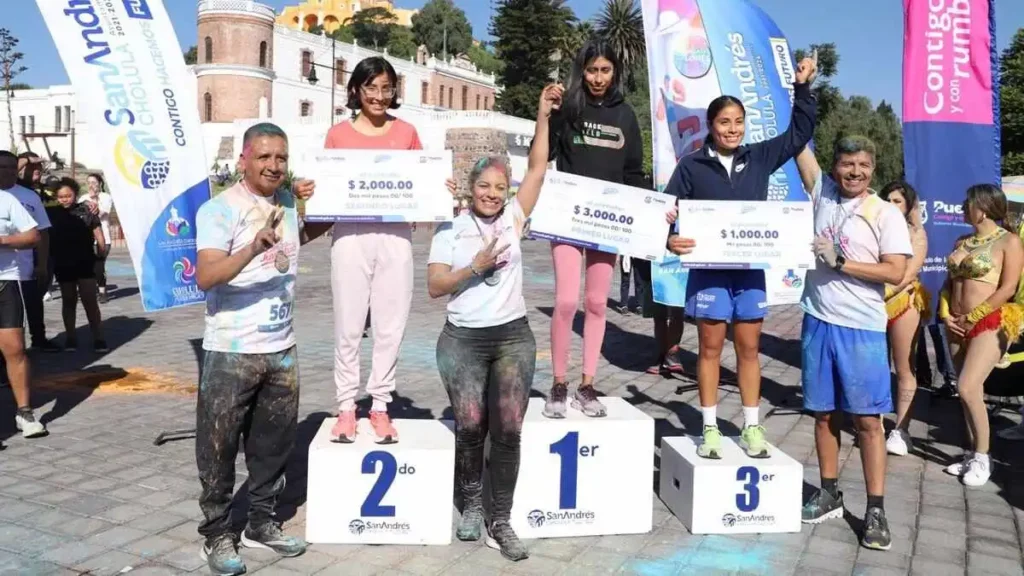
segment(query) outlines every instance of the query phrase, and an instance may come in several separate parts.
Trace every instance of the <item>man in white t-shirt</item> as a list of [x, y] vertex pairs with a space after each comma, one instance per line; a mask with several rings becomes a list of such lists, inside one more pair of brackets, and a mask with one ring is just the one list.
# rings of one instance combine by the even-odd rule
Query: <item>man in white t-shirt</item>
[[39, 194], [18, 184], [6, 190], [18, 200], [37, 224], [40, 238], [34, 250], [17, 250], [17, 256], [20, 285], [24, 301], [25, 313], [29, 329], [31, 345], [33, 350], [48, 352], [58, 352], [61, 348], [47, 339], [44, 319], [43, 296], [48, 287], [47, 271], [49, 270], [49, 229], [51, 225]]
[[816, 413], [815, 435], [822, 486], [803, 507], [803, 522], [814, 523], [843, 516], [843, 500], [838, 488], [840, 421], [843, 412], [853, 415], [858, 435], [867, 492], [867, 507], [861, 545], [873, 549], [888, 550], [891, 546], [891, 535], [884, 512], [886, 449], [881, 414], [893, 411], [886, 333], [887, 317], [884, 301], [884, 283], [897, 284], [902, 280], [908, 257], [913, 253], [906, 221], [897, 208], [872, 194], [870, 189], [875, 163], [875, 145], [865, 137], [845, 137], [836, 142], [832, 177], [823, 174], [809, 148], [796, 159], [803, 183], [810, 194], [814, 209], [814, 250], [818, 258], [817, 267], [808, 271], [801, 303], [805, 314], [802, 329], [802, 384], [805, 409]]
[[286, 134], [274, 124], [256, 124], [245, 133], [240, 164], [244, 172], [242, 181], [202, 205], [197, 216], [197, 285], [207, 293], [203, 366], [197, 405], [196, 456], [202, 490], [199, 502], [205, 517], [198, 530], [206, 538], [201, 553], [214, 574], [229, 575], [246, 572], [231, 528], [230, 509], [235, 479], [235, 462], [242, 433], [249, 477], [249, 522], [240, 539], [245, 546], [268, 548], [286, 557], [304, 553], [307, 543], [283, 533], [274, 515], [275, 500], [284, 487], [284, 473], [295, 439], [299, 392], [297, 357], [293, 327], [293, 307], [300, 246], [327, 231], [328, 225], [300, 227], [295, 199], [311, 197], [314, 185], [308, 181], [296, 182], [294, 192], [281, 188], [288, 169], [288, 147]]
[[19, 281], [19, 252], [24, 251], [31, 256], [32, 248], [40, 241], [36, 223], [15, 196], [5, 191], [13, 188], [17, 179], [18, 158], [7, 150], [0, 150], [0, 350], [6, 363], [6, 370], [17, 405], [16, 426], [26, 438], [46, 435], [45, 427], [35, 419], [30, 402], [29, 379], [29, 363], [25, 353], [24, 330], [24, 308]]

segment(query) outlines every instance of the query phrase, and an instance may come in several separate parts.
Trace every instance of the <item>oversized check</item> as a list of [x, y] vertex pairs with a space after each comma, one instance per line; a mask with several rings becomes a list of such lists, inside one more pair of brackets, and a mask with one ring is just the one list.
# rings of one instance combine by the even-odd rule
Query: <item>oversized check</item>
[[681, 267], [712, 269], [766, 269], [772, 267], [795, 269], [814, 268], [815, 258], [811, 247], [813, 240], [813, 212], [811, 202], [681, 201], [678, 205], [678, 228], [680, 236], [694, 239], [696, 246], [690, 254], [679, 257]]
[[530, 218], [531, 236], [605, 252], [621, 254], [653, 261], [660, 260], [664, 254], [668, 230], [666, 215], [676, 199], [670, 195], [565, 173], [549, 171], [537, 204]]
[[373, 150], [350, 150], [330, 149], [301, 152], [294, 163], [294, 172], [304, 178], [314, 180], [317, 185], [316, 194], [305, 203], [305, 220], [312, 222], [430, 222], [447, 221], [453, 219], [453, 201], [444, 181], [452, 176], [452, 153], [448, 149], [442, 152]]

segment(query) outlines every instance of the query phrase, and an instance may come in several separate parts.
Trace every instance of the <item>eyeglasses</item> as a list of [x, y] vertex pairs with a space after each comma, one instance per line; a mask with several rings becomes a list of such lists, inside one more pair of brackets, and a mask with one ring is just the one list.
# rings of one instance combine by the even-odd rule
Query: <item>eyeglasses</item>
[[360, 88], [364, 94], [369, 97], [391, 99], [395, 94], [395, 89], [391, 87], [381, 89], [375, 86], [364, 86]]

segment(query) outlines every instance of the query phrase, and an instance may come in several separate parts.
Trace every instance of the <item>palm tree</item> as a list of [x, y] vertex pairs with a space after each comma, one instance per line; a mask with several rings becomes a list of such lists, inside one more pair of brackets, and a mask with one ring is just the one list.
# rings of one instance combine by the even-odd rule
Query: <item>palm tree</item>
[[597, 33], [611, 44], [612, 48], [618, 54], [627, 75], [627, 79], [632, 79], [635, 68], [645, 60], [646, 54], [645, 36], [641, 9], [639, 3], [635, 0], [606, 0], [603, 9], [596, 18]]

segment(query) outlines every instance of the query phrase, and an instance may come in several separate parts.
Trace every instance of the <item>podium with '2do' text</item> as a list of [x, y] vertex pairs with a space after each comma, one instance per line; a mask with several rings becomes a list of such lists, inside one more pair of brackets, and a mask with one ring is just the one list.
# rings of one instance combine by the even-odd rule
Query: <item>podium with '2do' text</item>
[[390, 445], [378, 445], [373, 442], [369, 420], [359, 420], [357, 440], [349, 445], [330, 442], [330, 431], [336, 420], [328, 417], [323, 423], [310, 446], [308, 460], [306, 537], [310, 543], [409, 544], [447, 545], [451, 540], [452, 512], [452, 493], [454, 478], [454, 434], [446, 423], [434, 420], [393, 420], [401, 441]]
[[565, 419], [549, 419], [542, 416], [543, 399], [531, 398], [522, 429], [520, 471], [511, 514], [513, 527], [521, 538], [570, 537], [596, 535], [645, 533], [652, 529], [654, 420], [619, 397], [605, 397], [600, 399], [607, 407], [607, 417], [590, 418], [570, 408]]

